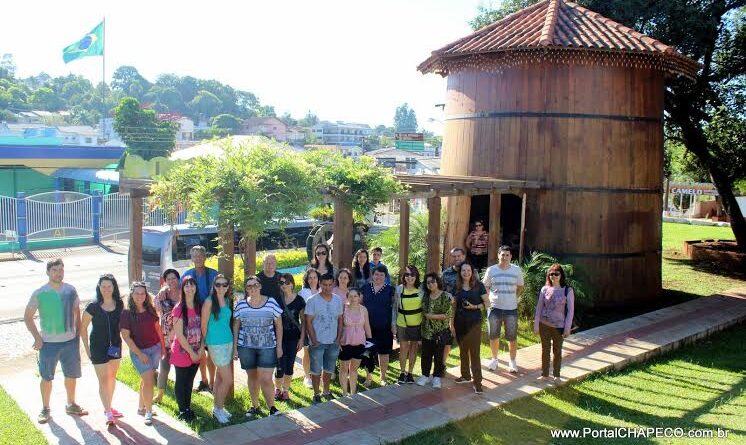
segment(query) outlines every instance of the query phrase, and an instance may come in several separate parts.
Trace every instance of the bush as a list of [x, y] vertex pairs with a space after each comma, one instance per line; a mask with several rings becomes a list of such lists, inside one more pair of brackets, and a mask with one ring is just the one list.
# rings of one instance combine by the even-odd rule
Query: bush
[[562, 263], [552, 256], [545, 253], [534, 251], [525, 259], [523, 263], [519, 264], [524, 274], [524, 289], [522, 293], [519, 297], [518, 306], [519, 316], [526, 318], [534, 318], [539, 293], [546, 281], [546, 271], [553, 263], [560, 263], [565, 273], [568, 286], [573, 289], [575, 296], [576, 315], [578, 307], [588, 307], [592, 305], [592, 298], [589, 287], [585, 282], [578, 278], [578, 272], [572, 264], [566, 263]]
[[[277, 259], [277, 269], [283, 269], [307, 265], [308, 261], [306, 251], [303, 247], [303, 249], [296, 249], [277, 251], [272, 252]], [[233, 282], [239, 284], [239, 288], [233, 288], [237, 291], [241, 291], [240, 287], [244, 283], [243, 260], [242, 255], [236, 254], [234, 262], [234, 277]], [[263, 257], [270, 252], [257, 252], [256, 262], [257, 273], [262, 270], [263, 262]], [[213, 256], [207, 260], [206, 265], [217, 270], [218, 267], [218, 256]], [[296, 276], [296, 284], [301, 282]], [[299, 276], [302, 278], [302, 274]]]

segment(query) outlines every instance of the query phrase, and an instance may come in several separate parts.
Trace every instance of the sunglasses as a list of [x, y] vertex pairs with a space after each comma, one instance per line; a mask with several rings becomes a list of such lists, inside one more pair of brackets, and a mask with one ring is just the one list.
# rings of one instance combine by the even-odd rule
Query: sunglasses
[[255, 288], [259, 287], [259, 283], [255, 283], [253, 284], [248, 284], [244, 287], [249, 288]]
[[280, 280], [279, 283], [281, 285], [286, 285], [291, 283], [289, 282], [284, 280]]
[[327, 252], [323, 251], [318, 251], [320, 252], [316, 252], [316, 255], [319, 256], [327, 256]]
[[483, 225], [481, 224], [475, 224], [475, 227], [483, 227]]
[[561, 276], [561, 273], [557, 272], [553, 272], [549, 273], [549, 276]]
[[229, 283], [225, 282], [220, 282], [222, 283], [215, 283], [215, 285], [216, 289], [218, 287], [226, 288], [229, 287]]

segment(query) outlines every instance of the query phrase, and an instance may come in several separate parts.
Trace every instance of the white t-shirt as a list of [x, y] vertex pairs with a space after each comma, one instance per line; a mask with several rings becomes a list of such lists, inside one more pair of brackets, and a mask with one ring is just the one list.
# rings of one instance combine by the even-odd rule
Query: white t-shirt
[[489, 290], [490, 307], [498, 309], [509, 310], [517, 309], [517, 286], [523, 286], [524, 282], [521, 268], [511, 263], [508, 269], [504, 270], [496, 264], [487, 268], [483, 282]]

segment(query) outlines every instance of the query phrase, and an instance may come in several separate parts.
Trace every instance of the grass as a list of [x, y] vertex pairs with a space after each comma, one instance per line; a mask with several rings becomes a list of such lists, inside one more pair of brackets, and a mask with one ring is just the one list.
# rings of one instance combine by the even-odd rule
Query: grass
[[2, 422], [0, 422], [0, 445], [14, 445], [18, 444], [31, 445], [42, 444], [46, 445], [48, 442], [41, 432], [32, 422], [26, 414], [19, 407], [12, 397], [10, 397], [4, 389], [0, 386], [0, 418], [2, 418]]
[[[596, 375], [585, 381], [550, 390], [533, 397], [520, 399], [484, 414], [410, 437], [400, 442], [403, 445], [459, 445], [612, 443], [616, 445], [647, 443], [683, 444], [690, 443], [746, 443], [746, 372], [743, 365], [743, 339], [746, 335], [746, 325], [742, 324], [691, 346], [665, 355], [646, 363], [631, 366], [622, 371]], [[551, 430], [566, 429], [640, 428], [643, 427], [664, 427], [691, 429], [728, 430], [728, 439], [712, 440], [619, 438], [611, 439], [560, 439], [551, 437]]]

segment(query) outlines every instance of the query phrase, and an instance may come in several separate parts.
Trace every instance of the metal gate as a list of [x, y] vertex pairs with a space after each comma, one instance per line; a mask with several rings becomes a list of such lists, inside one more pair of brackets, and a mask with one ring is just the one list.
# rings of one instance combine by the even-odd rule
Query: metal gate
[[42, 240], [93, 236], [93, 198], [89, 195], [76, 192], [60, 191], [54, 191], [31, 196], [26, 199], [28, 228], [28, 240]]
[[0, 196], [0, 241], [13, 241], [17, 240], [18, 231], [16, 226], [17, 216], [17, 202], [16, 198], [4, 196]]
[[130, 200], [128, 194], [113, 193], [102, 196], [101, 229], [100, 236], [102, 240], [109, 239], [126, 238], [130, 230], [129, 226], [130, 222]]

